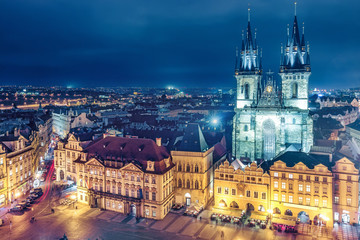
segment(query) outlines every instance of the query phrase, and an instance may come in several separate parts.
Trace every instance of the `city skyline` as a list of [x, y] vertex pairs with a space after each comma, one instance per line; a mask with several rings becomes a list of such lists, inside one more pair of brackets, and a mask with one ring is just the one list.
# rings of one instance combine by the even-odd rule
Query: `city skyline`
[[[146, 2], [104, 3], [96, 0], [90, 4], [80, 1], [75, 4], [68, 4], [62, 1], [55, 3], [46, 3], [42, 1], [26, 1], [21, 5], [11, 2], [4, 2], [0, 19], [0, 24], [5, 36], [0, 39], [0, 56], [1, 80], [3, 85], [56, 85], [78, 87], [145, 86], [165, 87], [171, 85], [177, 87], [199, 87], [203, 86], [220, 87], [234, 87], [236, 82], [233, 77], [235, 61], [235, 47], [241, 45], [241, 30], [245, 30], [249, 4], [232, 1], [220, 3], [214, 1], [190, 3], [182, 5], [167, 2], [156, 6]], [[305, 22], [305, 32], [310, 45], [312, 72], [310, 88], [316, 87], [321, 88], [358, 87], [356, 82], [359, 77], [359, 64], [354, 58], [360, 50], [356, 43], [360, 37], [359, 33], [352, 30], [357, 28], [356, 13], [360, 6], [357, 2], [347, 5], [335, 2], [315, 1], [299, 1], [297, 11], [299, 25]], [[265, 73], [269, 68], [278, 73], [280, 58], [280, 44], [286, 42], [286, 25], [292, 23], [294, 12], [294, 2], [288, 1], [265, 2], [261, 1], [250, 1], [252, 27], [257, 29], [258, 44], [263, 50], [263, 67]]]

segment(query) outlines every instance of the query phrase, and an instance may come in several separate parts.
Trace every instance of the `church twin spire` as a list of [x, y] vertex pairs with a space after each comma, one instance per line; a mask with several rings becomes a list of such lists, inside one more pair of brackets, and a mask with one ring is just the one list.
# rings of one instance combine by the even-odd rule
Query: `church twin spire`
[[290, 35], [289, 24], [287, 30], [287, 43], [284, 50], [281, 45], [281, 55], [280, 68], [280, 72], [291, 71], [310, 71], [310, 59], [309, 44], [307, 47], [305, 42], [305, 38], [304, 23], [302, 29], [302, 36], [300, 39], [300, 32], [297, 19], [296, 10], [296, 1], [295, 4], [295, 13], [291, 36]]
[[[280, 72], [291, 71], [311, 71], [310, 64], [310, 54], [309, 43], [306, 47], [304, 23], [302, 29], [302, 35], [300, 32], [296, 12], [296, 1], [295, 3], [295, 14], [291, 34], [290, 33], [289, 24], [287, 30], [287, 38], [286, 45], [281, 47]], [[260, 73], [261, 75], [262, 70], [261, 51], [260, 51], [256, 41], [256, 30], [255, 28], [254, 41], [251, 29], [250, 18], [250, 9], [248, 9], [248, 23], [246, 31], [246, 36], [244, 36], [244, 31], [242, 34], [242, 44], [240, 54], [237, 47], [236, 51], [235, 74], [246, 74], [250, 72]]]
[[261, 58], [259, 48], [256, 41], [256, 31], [255, 29], [254, 40], [252, 34], [250, 20], [250, 9], [248, 9], [248, 23], [246, 31], [246, 35], [244, 38], [244, 33], [242, 33], [242, 43], [240, 55], [239, 57], [238, 48], [236, 51], [236, 61], [235, 70], [236, 74], [250, 72], [260, 72], [261, 70]]

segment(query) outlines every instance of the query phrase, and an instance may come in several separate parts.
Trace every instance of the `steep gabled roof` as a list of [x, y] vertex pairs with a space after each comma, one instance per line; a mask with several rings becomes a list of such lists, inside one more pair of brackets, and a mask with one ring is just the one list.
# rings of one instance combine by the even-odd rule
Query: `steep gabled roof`
[[208, 151], [209, 147], [205, 139], [201, 129], [199, 125], [194, 123], [190, 123], [187, 127], [182, 141], [178, 148], [175, 150], [179, 151], [198, 152], [203, 152]]

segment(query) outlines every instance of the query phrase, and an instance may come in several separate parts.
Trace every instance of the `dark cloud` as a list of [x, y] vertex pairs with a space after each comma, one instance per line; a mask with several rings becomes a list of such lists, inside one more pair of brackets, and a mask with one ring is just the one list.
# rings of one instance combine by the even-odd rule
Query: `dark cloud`
[[[62, 0], [6, 0], [1, 2], [0, 13], [0, 84], [12, 84], [96, 86], [164, 86], [168, 85], [201, 87], [202, 86], [234, 86], [234, 49], [241, 41], [241, 30], [246, 28], [248, 2], [233, 0], [196, 0], [155, 1], [141, 0], [78, 0], [74, 1]], [[356, 1], [346, 4], [346, 1], [328, 0], [304, 1], [298, 3], [298, 17], [300, 22], [305, 22], [306, 39], [310, 41], [312, 69], [311, 87], [353, 87], [359, 85], [360, 73], [360, 62], [358, 58], [360, 51], [360, 24], [357, 20], [357, 14], [360, 9], [360, 2]], [[292, 23], [294, 13], [293, 2], [288, 0], [268, 1], [250, 0], [252, 25], [257, 30], [258, 43], [263, 49], [263, 60], [264, 70], [271, 68], [276, 72], [279, 66], [280, 52], [280, 43], [285, 41], [286, 33], [286, 25]]]

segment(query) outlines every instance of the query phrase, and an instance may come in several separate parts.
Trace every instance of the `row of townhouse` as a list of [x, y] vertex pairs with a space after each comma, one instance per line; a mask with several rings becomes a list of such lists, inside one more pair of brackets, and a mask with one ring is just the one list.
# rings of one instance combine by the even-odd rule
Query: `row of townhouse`
[[215, 170], [215, 206], [224, 209], [240, 209], [254, 212], [252, 216], [272, 217], [273, 222], [283, 222], [283, 219], [294, 222], [298, 220], [310, 221], [322, 221], [331, 226], [334, 221], [349, 223], [359, 223], [359, 171], [351, 161], [345, 157], [332, 161], [327, 160], [322, 157], [301, 152], [285, 152], [274, 159], [258, 165], [254, 162], [243, 170], [235, 167], [227, 161]]

